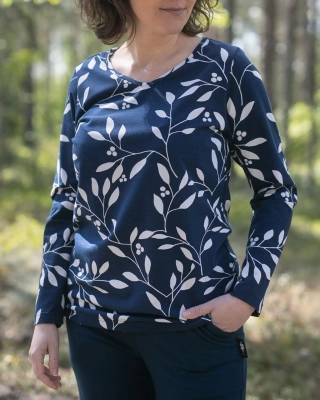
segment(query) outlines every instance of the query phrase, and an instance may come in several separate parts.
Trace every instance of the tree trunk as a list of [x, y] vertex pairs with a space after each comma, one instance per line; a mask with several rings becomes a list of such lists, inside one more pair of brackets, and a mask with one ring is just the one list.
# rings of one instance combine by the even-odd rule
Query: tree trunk
[[233, 27], [232, 22], [233, 24], [233, 19], [235, 15], [236, 4], [236, 0], [227, 0], [226, 3], [226, 9], [228, 10], [230, 19], [230, 23], [227, 29], [226, 41], [231, 44], [234, 38]]

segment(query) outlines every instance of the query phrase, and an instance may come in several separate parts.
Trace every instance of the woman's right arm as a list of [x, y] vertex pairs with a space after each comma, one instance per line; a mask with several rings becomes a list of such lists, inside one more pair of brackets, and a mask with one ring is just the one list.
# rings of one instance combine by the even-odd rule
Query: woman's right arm
[[[77, 81], [76, 72], [74, 72], [71, 79], [62, 124], [60, 140], [60, 150], [53, 188], [51, 193], [52, 201], [52, 207], [45, 226], [42, 265], [35, 314], [35, 329], [29, 353], [36, 377], [49, 387], [56, 390], [61, 386], [58, 370], [59, 366], [58, 359], [59, 336], [57, 327], [62, 326], [64, 313], [64, 294], [67, 281], [67, 273], [70, 263], [70, 258], [74, 243], [73, 212], [77, 189], [77, 179], [73, 164], [72, 151], [72, 139], [75, 134], [75, 113], [77, 102]], [[44, 356], [49, 353], [49, 368], [44, 365]]]

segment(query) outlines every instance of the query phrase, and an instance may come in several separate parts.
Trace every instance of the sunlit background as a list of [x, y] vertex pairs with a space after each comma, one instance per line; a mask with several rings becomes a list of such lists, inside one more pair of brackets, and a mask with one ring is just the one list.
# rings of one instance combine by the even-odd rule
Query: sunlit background
[[[0, 399], [47, 400], [52, 399], [67, 400], [78, 399], [75, 381], [69, 364], [65, 328], [61, 327], [61, 370], [63, 386], [59, 394], [55, 394], [34, 379], [27, 355], [33, 329], [33, 310], [40, 268], [43, 226], [50, 208], [50, 191], [56, 164], [61, 121], [68, 82], [73, 69], [86, 58], [107, 48], [95, 38], [94, 34], [86, 29], [76, 13], [73, 0], [28, 0], [0, 0]], [[248, 400], [320, 400], [320, 206], [320, 63], [320, 0], [223, 0], [207, 36], [242, 47], [260, 71], [268, 90], [281, 135], [290, 171], [299, 188], [299, 202], [284, 253], [271, 283], [261, 318], [251, 318], [246, 326], [249, 358]], [[231, 219], [234, 229], [231, 242], [240, 260], [243, 259], [247, 233], [251, 215], [249, 203], [251, 193], [240, 167], [234, 167], [232, 179], [232, 202]]]

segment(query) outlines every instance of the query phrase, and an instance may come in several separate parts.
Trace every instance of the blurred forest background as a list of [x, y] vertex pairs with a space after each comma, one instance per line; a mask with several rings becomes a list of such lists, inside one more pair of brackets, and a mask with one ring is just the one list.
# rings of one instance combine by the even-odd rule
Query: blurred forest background
[[[55, 169], [61, 121], [69, 78], [74, 67], [89, 56], [107, 49], [84, 26], [76, 13], [73, 0], [0, 0], [0, 399], [47, 400], [55, 397], [60, 400], [77, 399], [76, 385], [69, 363], [65, 330], [61, 327], [61, 360], [63, 387], [57, 396], [34, 379], [27, 355], [33, 329], [33, 310], [40, 268], [41, 248], [43, 226], [50, 207], [50, 191]], [[298, 186], [300, 202], [297, 208], [287, 245], [268, 292], [261, 318], [251, 318], [246, 326], [249, 360], [248, 400], [320, 400], [320, 350], [320, 273], [319, 269], [320, 209], [320, 86], [320, 0], [224, 0], [207, 36], [230, 42], [243, 48], [260, 70], [270, 96], [281, 134], [290, 171]], [[234, 229], [230, 242], [242, 260], [251, 213], [249, 205], [250, 191], [241, 171], [235, 166], [232, 179], [233, 203], [231, 218]]]

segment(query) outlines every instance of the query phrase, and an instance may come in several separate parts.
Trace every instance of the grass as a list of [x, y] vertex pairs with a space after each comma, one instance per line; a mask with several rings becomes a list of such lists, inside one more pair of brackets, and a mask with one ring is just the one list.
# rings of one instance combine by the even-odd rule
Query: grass
[[[291, 232], [282, 258], [270, 285], [265, 301], [264, 309], [260, 318], [250, 318], [246, 326], [246, 333], [249, 357], [248, 390], [247, 400], [319, 400], [320, 352], [320, 321], [319, 317], [320, 289], [318, 260], [319, 256], [320, 219], [310, 216], [301, 209], [294, 220]], [[27, 354], [33, 330], [33, 308], [36, 294], [41, 254], [41, 240], [43, 224], [32, 218], [21, 215], [14, 222], [2, 226], [0, 237], [1, 247], [0, 256], [0, 398], [6, 400], [47, 400], [57, 398], [61, 400], [73, 400], [78, 398], [75, 380], [70, 368], [65, 327], [61, 328], [61, 345], [60, 356], [63, 387], [58, 395], [35, 380]], [[231, 219], [235, 228], [231, 242], [241, 261], [243, 256], [246, 239], [247, 225], [244, 221], [250, 221], [252, 211], [244, 200], [249, 194], [242, 190], [237, 190], [234, 198]]]

